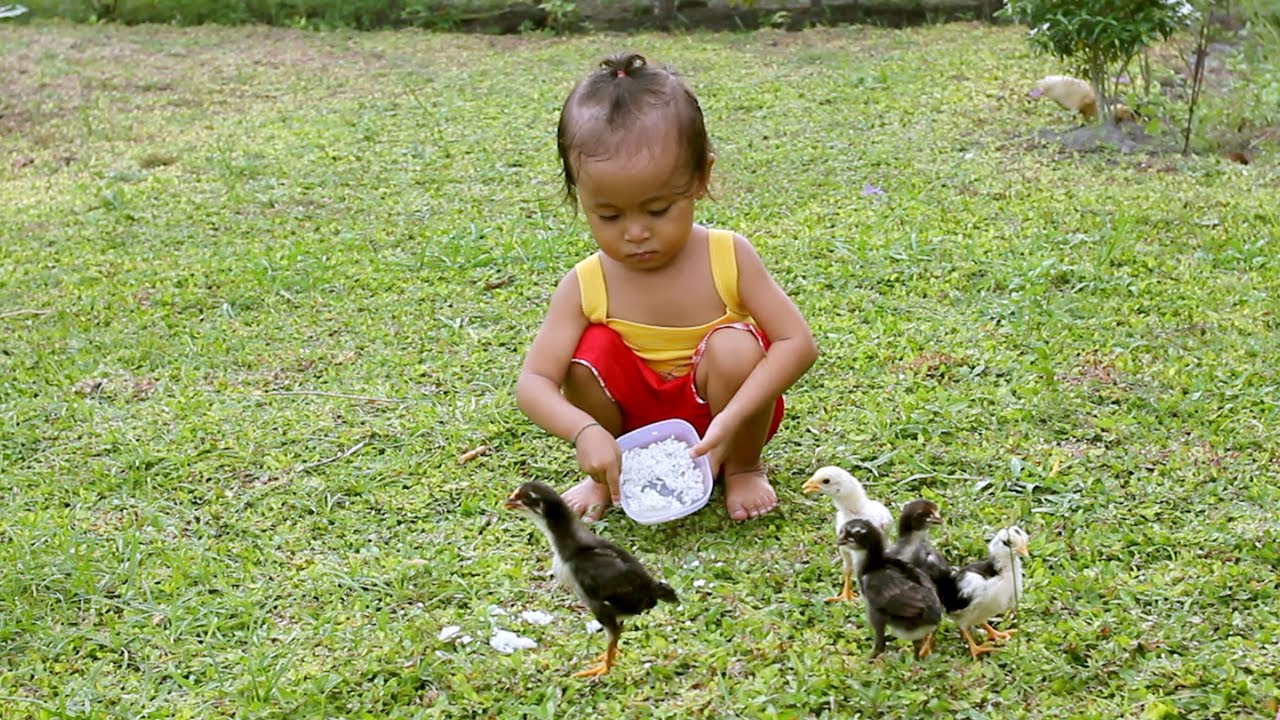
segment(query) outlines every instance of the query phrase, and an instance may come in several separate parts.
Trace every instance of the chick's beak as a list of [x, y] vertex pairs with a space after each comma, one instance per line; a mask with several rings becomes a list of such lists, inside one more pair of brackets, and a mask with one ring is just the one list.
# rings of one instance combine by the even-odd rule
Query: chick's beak
[[504, 502], [504, 507], [508, 509], [519, 509], [523, 504], [519, 498], [519, 490], [515, 490]]
[[821, 487], [820, 481], [816, 478], [811, 478], [805, 482], [802, 487], [802, 491], [806, 494], [819, 491]]
[[931, 524], [941, 525], [945, 523], [944, 519], [940, 514], [935, 511], [927, 517], [927, 522]]
[[1024, 556], [1029, 556], [1029, 549], [1025, 546], [1019, 546], [1015, 551], [1020, 555]]

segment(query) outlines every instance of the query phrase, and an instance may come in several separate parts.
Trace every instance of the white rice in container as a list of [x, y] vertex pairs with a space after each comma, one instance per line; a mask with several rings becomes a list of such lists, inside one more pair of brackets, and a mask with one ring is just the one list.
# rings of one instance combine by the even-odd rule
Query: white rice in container
[[645, 446], [624, 451], [622, 461], [620, 487], [624, 499], [630, 508], [645, 513], [659, 513], [680, 510], [699, 501], [704, 493], [703, 477], [693, 459], [689, 456], [690, 446], [673, 437]]

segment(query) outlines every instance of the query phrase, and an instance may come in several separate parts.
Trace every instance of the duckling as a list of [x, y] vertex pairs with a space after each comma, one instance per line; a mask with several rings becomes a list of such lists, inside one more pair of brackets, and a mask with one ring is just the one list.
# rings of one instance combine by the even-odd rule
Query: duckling
[[927, 656], [932, 651], [932, 637], [943, 615], [943, 608], [933, 584], [922, 571], [899, 559], [886, 555], [882, 534], [870, 522], [856, 518], [843, 525], [837, 543], [855, 553], [859, 584], [875, 636], [872, 658], [877, 657], [885, 650], [886, 632], [898, 638], [913, 641], [917, 659]]
[[548, 539], [553, 553], [553, 573], [558, 581], [573, 590], [604, 628], [608, 639], [606, 651], [598, 657], [596, 665], [575, 673], [574, 677], [597, 677], [608, 673], [615, 664], [623, 617], [638, 615], [656, 606], [658, 601], [679, 603], [674, 590], [664, 582], [656, 581], [631, 554], [586, 528], [555, 490], [537, 481], [523, 483], [505, 502], [505, 506], [529, 517]]
[[1023, 579], [1020, 556], [1027, 556], [1029, 539], [1026, 533], [1016, 525], [997, 531], [988, 545], [989, 557], [985, 560], [969, 564], [955, 571], [954, 576], [960, 605], [949, 613], [959, 627], [973, 658], [997, 649], [989, 645], [979, 645], [971, 638], [970, 629], [981, 624], [992, 642], [1008, 640], [1014, 631], [998, 631], [990, 625], [990, 619], [1011, 609], [1022, 592]]
[[[882, 503], [869, 499], [861, 483], [845, 470], [835, 466], [827, 466], [819, 469], [801, 486], [804, 493], [820, 492], [831, 497], [836, 509], [834, 525], [837, 538], [846, 523], [855, 518], [865, 519], [880, 532], [882, 539], [886, 540], [893, 521], [890, 511]], [[837, 544], [843, 567], [843, 585], [839, 594], [826, 598], [827, 602], [854, 600], [856, 596], [852, 588], [855, 575], [854, 556], [845, 546]]]

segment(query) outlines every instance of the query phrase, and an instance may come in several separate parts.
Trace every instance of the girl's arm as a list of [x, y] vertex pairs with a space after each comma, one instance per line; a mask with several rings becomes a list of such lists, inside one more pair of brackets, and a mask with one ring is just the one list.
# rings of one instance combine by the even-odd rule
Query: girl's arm
[[599, 425], [593, 417], [568, 401], [561, 392], [573, 353], [588, 323], [581, 309], [579, 286], [575, 272], [571, 270], [561, 281], [552, 295], [548, 312], [526, 356], [517, 381], [516, 396], [518, 407], [535, 423], [547, 431], [567, 441], [577, 438], [574, 449], [580, 468], [597, 482], [607, 485], [615, 502], [619, 501], [618, 482], [621, 465], [621, 449], [609, 431], [596, 426], [578, 434], [589, 425]]
[[568, 441], [584, 426], [594, 421], [590, 415], [574, 406], [564, 398], [561, 392], [572, 356], [579, 340], [588, 323], [581, 310], [576, 272], [570, 271], [560, 282], [551, 297], [548, 312], [525, 357], [516, 386], [517, 406], [535, 423], [550, 433]]
[[[773, 402], [811, 367], [818, 355], [818, 350], [807, 322], [793, 301], [771, 277], [753, 246], [743, 237], [735, 235], [734, 245], [738, 272], [739, 300], [771, 342], [763, 360], [755, 368], [716, 419], [717, 429], [730, 436], [745, 419]], [[713, 437], [710, 427], [707, 438], [694, 449], [694, 454], [702, 454], [724, 439]]]

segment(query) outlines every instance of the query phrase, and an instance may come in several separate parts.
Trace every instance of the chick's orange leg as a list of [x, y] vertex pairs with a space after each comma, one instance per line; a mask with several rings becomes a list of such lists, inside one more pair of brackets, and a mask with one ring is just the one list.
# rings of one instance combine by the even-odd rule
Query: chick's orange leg
[[962, 634], [967, 643], [972, 659], [977, 660], [980, 655], [996, 651], [997, 648], [985, 645], [980, 645], [976, 643], [967, 628], [961, 628]]
[[916, 648], [916, 656], [918, 660], [928, 656], [933, 651], [934, 637], [935, 633], [930, 633], [921, 641]]
[[[610, 656], [610, 650], [606, 649], [606, 650], [594, 658], [593, 658], [592, 662], [597, 663], [604, 663]], [[621, 653], [620, 649], [615, 646], [613, 650], [611, 664], [616, 664], [617, 659]]]
[[997, 630], [988, 623], [984, 623], [984, 627], [989, 639], [993, 642], [999, 641], [1001, 642], [1009, 640], [1016, 631], [1017, 630], [1001, 631]]
[[573, 674], [573, 677], [585, 678], [598, 677], [602, 676], [610, 672], [611, 668], [616, 664], [617, 646], [617, 642], [616, 638], [611, 638], [605, 652], [596, 659], [597, 664], [580, 671]]
[[852, 574], [846, 571], [844, 575], [843, 587], [840, 593], [834, 596], [826, 598], [826, 602], [845, 601], [853, 602], [858, 596], [852, 591]]

